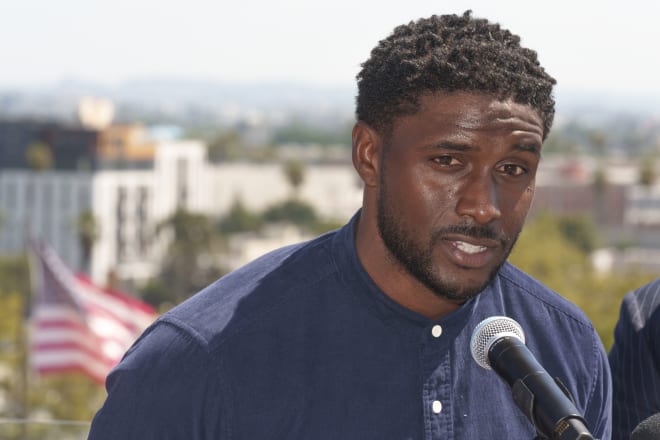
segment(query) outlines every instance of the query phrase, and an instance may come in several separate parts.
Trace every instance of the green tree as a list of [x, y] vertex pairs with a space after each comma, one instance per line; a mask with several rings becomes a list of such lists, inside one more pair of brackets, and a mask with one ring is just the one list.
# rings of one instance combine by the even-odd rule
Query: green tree
[[511, 262], [581, 308], [593, 323], [606, 349], [612, 345], [614, 326], [618, 318], [619, 309], [623, 296], [629, 291], [658, 276], [637, 270], [604, 274], [597, 273], [592, 266], [585, 245], [575, 238], [577, 228], [565, 228], [565, 219], [546, 213], [536, 217], [525, 226], [510, 257]]
[[606, 156], [607, 154], [608, 135], [605, 132], [598, 130], [589, 133], [588, 137], [588, 141], [592, 149], [597, 156], [602, 157]]
[[75, 432], [79, 433], [76, 438], [80, 438], [86, 431], [85, 423], [89, 422], [105, 396], [104, 388], [79, 374], [59, 374], [41, 378], [27, 372], [27, 319], [31, 286], [27, 259], [25, 255], [0, 257], [0, 390], [4, 403], [0, 408], [0, 418], [14, 418], [18, 419], [34, 417], [40, 418], [83, 422], [83, 426], [73, 427], [60, 427], [44, 424], [0, 424], [0, 438], [10, 440], [71, 438], [70, 433]]
[[563, 135], [562, 131], [553, 129], [548, 136], [548, 137], [543, 144], [543, 149], [544, 155], [549, 154], [554, 154], [575, 155], [579, 150], [578, 143]]
[[644, 156], [640, 161], [640, 166], [639, 183], [643, 186], [648, 187], [652, 186], [655, 182], [657, 178], [655, 167], [655, 159], [651, 156]]
[[315, 210], [312, 205], [303, 201], [296, 199], [288, 199], [283, 202], [275, 204], [266, 209], [263, 214], [264, 221], [271, 223], [290, 223], [309, 231], [314, 230], [319, 220]]
[[41, 142], [34, 142], [27, 147], [26, 152], [26, 162], [31, 169], [39, 171], [53, 168], [54, 164], [54, 157], [51, 148], [48, 144]]
[[5, 294], [10, 292], [26, 294], [26, 299], [31, 291], [29, 265], [26, 254], [11, 255], [0, 256], [0, 298]]
[[98, 239], [100, 235], [100, 225], [97, 219], [89, 209], [80, 213], [76, 219], [76, 230], [81, 251], [82, 257], [82, 267], [85, 272], [89, 274], [90, 270], [91, 254], [95, 243]]
[[600, 160], [598, 166], [594, 173], [592, 187], [593, 185], [594, 205], [594, 217], [597, 221], [606, 219], [609, 211], [607, 200], [608, 177], [603, 163]]
[[157, 227], [157, 233], [170, 233], [171, 241], [157, 278], [151, 282], [148, 289], [142, 292], [143, 299], [161, 310], [181, 302], [222, 275], [226, 272], [217, 261], [217, 256], [222, 253], [223, 241], [210, 219], [204, 215], [180, 209]]
[[311, 233], [319, 235], [342, 227], [345, 222], [340, 220], [319, 218], [313, 226], [310, 231]]
[[608, 184], [608, 178], [607, 173], [603, 164], [599, 164], [597, 169], [594, 171], [593, 178], [593, 185], [596, 193], [604, 193]]
[[284, 163], [283, 170], [286, 178], [288, 182], [292, 189], [292, 197], [296, 198], [298, 196], [299, 190], [305, 178], [305, 166], [301, 161], [297, 160], [289, 160]]
[[316, 144], [321, 145], [344, 144], [351, 139], [352, 122], [345, 124], [338, 128], [332, 129], [319, 128], [301, 121], [295, 121], [287, 125], [277, 129], [273, 136], [273, 142], [277, 144], [285, 144], [289, 143], [302, 144]]
[[524, 227], [517, 244], [509, 260], [528, 273], [544, 282], [551, 282], [553, 288], [561, 292], [572, 289], [575, 284], [586, 275], [591, 274], [592, 270], [588, 257], [582, 250], [565, 236], [561, 228], [559, 218], [548, 213], [541, 213]]
[[242, 153], [243, 148], [241, 136], [236, 130], [229, 130], [218, 134], [212, 138], [207, 147], [209, 162], [217, 163], [238, 158]]
[[256, 232], [262, 227], [263, 221], [259, 215], [248, 210], [241, 199], [237, 197], [235, 198], [229, 211], [225, 216], [220, 219], [219, 224], [220, 231], [224, 234], [230, 234], [244, 232]]
[[602, 241], [597, 228], [591, 217], [584, 215], [576, 215], [572, 216], [564, 216], [558, 218], [558, 227], [563, 236], [571, 243], [579, 248], [583, 252], [588, 255], [599, 247]]
[[[25, 298], [23, 294], [13, 291], [1, 290], [0, 295], [0, 372], [0, 394], [4, 397], [5, 403], [0, 411], [0, 417], [21, 419], [27, 417], [29, 408], [27, 397], [27, 375], [25, 374], [27, 365], [27, 353], [26, 348], [27, 332], [24, 317]], [[16, 438], [24, 432], [21, 426], [16, 426], [7, 434], [0, 432], [0, 438]], [[0, 262], [0, 266], [4, 269], [4, 265]]]

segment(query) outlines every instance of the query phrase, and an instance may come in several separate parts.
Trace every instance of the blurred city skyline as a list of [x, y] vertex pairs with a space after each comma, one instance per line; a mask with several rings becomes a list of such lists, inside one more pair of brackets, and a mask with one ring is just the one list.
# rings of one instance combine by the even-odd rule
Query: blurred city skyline
[[237, 83], [297, 83], [328, 87], [353, 87], [357, 72], [373, 46], [397, 25], [424, 16], [473, 10], [473, 15], [496, 21], [522, 37], [524, 45], [538, 51], [542, 65], [558, 80], [557, 95], [561, 97], [574, 91], [599, 96], [660, 99], [660, 65], [655, 56], [655, 43], [660, 40], [659, 4], [636, 0], [625, 2], [587, 0], [578, 2], [561, 0], [546, 5], [518, 0], [491, 1], [477, 0], [384, 2], [335, 0], [331, 2], [306, 2], [302, 0], [224, 2], [197, 0], [182, 2], [107, 0], [94, 1], [66, 0], [55, 2], [25, 0], [21, 2], [5, 2], [0, 7], [0, 56], [4, 60], [0, 76], [0, 91], [25, 90], [53, 87], [68, 81], [79, 81], [113, 87], [128, 81], [166, 78]]

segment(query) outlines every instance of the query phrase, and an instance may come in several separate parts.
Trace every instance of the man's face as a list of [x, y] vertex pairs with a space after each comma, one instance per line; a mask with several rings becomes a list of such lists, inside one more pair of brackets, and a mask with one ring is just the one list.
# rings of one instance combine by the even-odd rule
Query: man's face
[[458, 92], [428, 95], [422, 98], [420, 112], [395, 120], [391, 135], [384, 140], [377, 197], [378, 232], [394, 261], [439, 296], [457, 302], [462, 302], [476, 295], [489, 283], [508, 256], [520, 232], [532, 200], [536, 171], [540, 158], [543, 130], [543, 123], [538, 113], [530, 107], [476, 93]]

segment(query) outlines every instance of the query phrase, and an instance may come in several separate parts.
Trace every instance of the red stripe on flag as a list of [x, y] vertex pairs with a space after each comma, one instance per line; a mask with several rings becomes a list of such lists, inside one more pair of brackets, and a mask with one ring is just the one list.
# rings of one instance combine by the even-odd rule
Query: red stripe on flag
[[92, 283], [90, 279], [86, 275], [78, 273], [75, 277], [84, 285], [98, 291], [99, 295], [105, 295], [108, 297], [124, 303], [125, 307], [136, 312], [141, 311], [147, 315], [152, 315], [156, 312], [150, 305], [128, 295], [124, 293], [111, 289], [98, 286]]
[[118, 291], [112, 291], [95, 285], [87, 277], [74, 274], [47, 245], [37, 244], [33, 246], [36, 283], [31, 318], [32, 328], [30, 346], [31, 366], [41, 374], [47, 374], [76, 371], [83, 373], [99, 383], [103, 383], [108, 373], [139, 335], [156, 316], [155, 311], [149, 305]]
[[47, 331], [50, 329], [59, 329], [66, 328], [74, 330], [83, 331], [87, 331], [87, 326], [82, 323], [78, 322], [74, 322], [63, 319], [58, 320], [54, 320], [44, 321], [45, 320], [34, 321], [33, 327], [38, 328], [41, 330]]

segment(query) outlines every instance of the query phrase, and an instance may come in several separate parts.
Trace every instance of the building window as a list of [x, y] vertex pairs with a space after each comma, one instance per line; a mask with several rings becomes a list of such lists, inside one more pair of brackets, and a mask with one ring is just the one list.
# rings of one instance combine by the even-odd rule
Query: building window
[[137, 233], [138, 251], [139, 255], [143, 257], [147, 255], [148, 251], [150, 238], [149, 235], [149, 192], [147, 187], [142, 186], [138, 188], [136, 209], [137, 211]]
[[127, 253], [125, 236], [126, 220], [127, 190], [125, 187], [118, 187], [115, 212], [116, 228], [116, 255], [117, 261], [123, 261], [125, 258]]
[[65, 180], [61, 180], [59, 187], [60, 191], [59, 192], [59, 201], [58, 208], [63, 212], [68, 212], [71, 207], [70, 198], [71, 191], [69, 182]]
[[78, 191], [78, 210], [81, 211], [87, 210], [91, 208], [91, 202], [90, 189], [88, 186], [87, 182], [86, 182], [79, 186]]
[[6, 205], [8, 211], [12, 211], [16, 209], [17, 201], [16, 186], [12, 183], [7, 183], [4, 188], [3, 198], [4, 198]]
[[177, 161], [176, 181], [177, 187], [176, 189], [177, 193], [177, 198], [176, 203], [177, 207], [183, 209], [187, 208], [188, 202], [188, 175], [189, 169], [187, 160], [183, 158], [179, 158]]
[[56, 234], [55, 231], [55, 224], [53, 220], [55, 217], [55, 212], [53, 212], [53, 188], [52, 183], [45, 180], [41, 182], [41, 191], [42, 195], [41, 208], [41, 233], [49, 242], [53, 243]]

